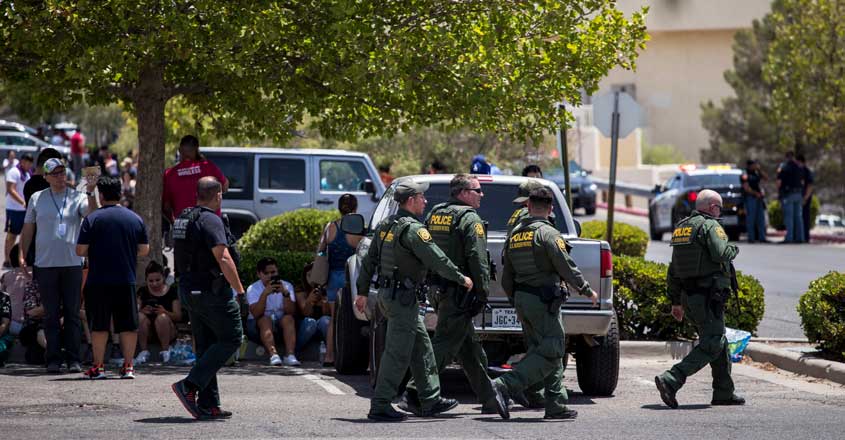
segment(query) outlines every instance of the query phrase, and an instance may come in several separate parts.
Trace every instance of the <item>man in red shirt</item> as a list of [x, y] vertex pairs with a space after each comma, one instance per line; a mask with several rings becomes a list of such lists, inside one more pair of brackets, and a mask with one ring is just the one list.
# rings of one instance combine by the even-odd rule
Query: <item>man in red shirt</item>
[[173, 221], [186, 208], [195, 206], [197, 201], [196, 189], [199, 180], [203, 177], [212, 176], [222, 183], [224, 194], [228, 189], [229, 182], [218, 167], [202, 155], [199, 151], [199, 142], [197, 138], [191, 135], [187, 135], [180, 140], [179, 151], [181, 161], [173, 167], [166, 170], [164, 174], [164, 184], [162, 196], [162, 205], [163, 213]]
[[71, 154], [71, 167], [73, 172], [77, 179], [80, 177], [83, 164], [83, 156], [85, 152], [85, 138], [81, 131], [81, 128], [77, 126], [77, 128], [70, 140]]

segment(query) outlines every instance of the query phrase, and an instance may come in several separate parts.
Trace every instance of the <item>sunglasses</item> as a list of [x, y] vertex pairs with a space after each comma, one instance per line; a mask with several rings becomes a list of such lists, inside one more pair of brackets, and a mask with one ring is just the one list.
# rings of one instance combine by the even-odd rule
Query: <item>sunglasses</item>
[[482, 194], [483, 192], [484, 191], [480, 188], [467, 188], [464, 190], [468, 191], [472, 191], [477, 193], [478, 194]]

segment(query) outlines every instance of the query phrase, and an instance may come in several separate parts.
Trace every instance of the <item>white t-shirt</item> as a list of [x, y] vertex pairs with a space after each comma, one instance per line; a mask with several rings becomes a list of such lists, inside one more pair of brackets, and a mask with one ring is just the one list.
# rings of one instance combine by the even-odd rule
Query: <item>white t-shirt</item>
[[[19, 195], [23, 198], [24, 194], [24, 189], [25, 183], [29, 180], [30, 176], [28, 175], [22, 176], [20, 169], [16, 166], [9, 169], [6, 173], [6, 182], [15, 184]], [[6, 207], [8, 210], [19, 211], [26, 211], [26, 207], [13, 199], [10, 193], [6, 193]]]
[[[267, 296], [266, 305], [264, 316], [271, 317], [275, 314], [277, 319], [284, 315], [284, 305], [282, 293], [272, 293]], [[246, 291], [246, 300], [250, 306], [258, 302], [265, 287], [260, 279], [249, 286]], [[295, 302], [294, 286], [289, 282], [283, 280], [282, 283], [289, 293], [290, 300]], [[248, 313], [248, 319], [255, 319], [252, 313]]]

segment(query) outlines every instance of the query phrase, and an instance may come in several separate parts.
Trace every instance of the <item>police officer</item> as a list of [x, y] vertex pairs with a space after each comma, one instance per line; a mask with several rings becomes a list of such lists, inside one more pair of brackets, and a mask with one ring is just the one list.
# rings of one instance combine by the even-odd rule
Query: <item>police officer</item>
[[725, 336], [724, 305], [731, 288], [730, 264], [738, 252], [736, 245], [729, 244], [726, 233], [717, 221], [722, 209], [722, 200], [719, 194], [711, 190], [701, 190], [696, 200], [696, 208], [690, 216], [680, 221], [674, 229], [671, 241], [672, 257], [667, 276], [668, 293], [672, 306], [671, 313], [679, 323], [687, 315], [696, 327], [699, 337], [699, 344], [679, 363], [655, 378], [656, 385], [665, 404], [672, 408], [678, 408], [676, 394], [690, 376], [709, 364], [712, 370], [714, 392], [711, 405], [743, 405], [746, 400], [734, 394], [734, 384], [730, 375], [731, 363], [729, 357], [728, 344]]
[[545, 419], [571, 419], [577, 417], [577, 412], [566, 407], [567, 395], [562, 383], [563, 371], [562, 359], [565, 354], [565, 335], [559, 309], [566, 296], [560, 287], [561, 279], [578, 289], [579, 294], [589, 297], [595, 305], [598, 297], [583, 277], [568, 253], [566, 243], [558, 230], [553, 227], [548, 218], [552, 211], [553, 195], [548, 188], [538, 188], [531, 191], [528, 203], [528, 217], [522, 220], [514, 229], [506, 245], [502, 281], [502, 286], [507, 296], [512, 297], [520, 317], [529, 347], [525, 357], [514, 369], [493, 381], [493, 387], [507, 395], [513, 395], [538, 382], [544, 383]]
[[[438, 315], [438, 320], [432, 344], [438, 372], [442, 372], [453, 359], [457, 357], [472, 388], [482, 405], [484, 413], [499, 413], [505, 418], [506, 405], [499, 407], [497, 402], [505, 400], [492, 389], [487, 370], [488, 362], [486, 354], [476, 336], [472, 319], [485, 307], [489, 290], [490, 268], [485, 228], [482, 220], [475, 210], [480, 207], [483, 192], [476, 176], [457, 173], [450, 182], [450, 201], [433, 206], [426, 220], [427, 228], [431, 234], [434, 242], [463, 273], [469, 273], [475, 287], [472, 291], [465, 291], [462, 286], [435, 274], [431, 276], [429, 294]], [[399, 408], [415, 413], [420, 412], [415, 383], [411, 380], [408, 384], [404, 401]]]
[[373, 240], [363, 261], [357, 283], [356, 308], [364, 312], [372, 276], [378, 274], [378, 305], [387, 317], [387, 331], [384, 351], [368, 418], [377, 421], [402, 421], [407, 416], [395, 410], [391, 404], [409, 366], [417, 388], [421, 416], [434, 416], [454, 408], [458, 403], [455, 399], [441, 399], [437, 366], [427, 332], [419, 312], [418, 294], [423, 291], [426, 274], [428, 270], [469, 290], [473, 288], [473, 281], [459, 270], [434, 243], [431, 234], [418, 219], [423, 213], [427, 202], [424, 193], [430, 185], [407, 178], [396, 185], [393, 198], [400, 203], [398, 212], [381, 223], [374, 232]]
[[197, 419], [231, 418], [231, 412], [221, 410], [216, 373], [240, 346], [243, 334], [239, 306], [232, 294], [233, 289], [239, 295], [243, 295], [244, 289], [239, 278], [236, 265], [228, 249], [227, 231], [222, 220], [215, 212], [220, 209], [222, 201], [222, 185], [215, 177], [203, 177], [197, 183], [197, 206], [183, 211], [173, 224], [175, 266], [179, 280], [179, 297], [190, 313], [192, 332], [195, 342], [197, 360], [186, 378], [172, 385], [172, 389], [188, 412]]
[[534, 179], [527, 179], [518, 186], [518, 196], [513, 201], [514, 205], [519, 205], [511, 215], [507, 223], [507, 232], [509, 237], [514, 228], [525, 218], [529, 217], [527, 206], [531, 190], [543, 188], [543, 184]]

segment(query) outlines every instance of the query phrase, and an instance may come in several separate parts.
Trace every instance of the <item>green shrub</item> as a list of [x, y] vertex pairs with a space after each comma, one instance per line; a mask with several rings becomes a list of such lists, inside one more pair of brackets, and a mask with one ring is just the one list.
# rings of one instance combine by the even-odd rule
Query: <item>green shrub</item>
[[[785, 226], [782, 207], [779, 200], [776, 199], [769, 202], [767, 209], [769, 220], [769, 225], [777, 230], [786, 230]], [[815, 224], [815, 220], [819, 213], [820, 209], [820, 202], [817, 196], [813, 196], [811, 201], [810, 210], [810, 221], [811, 227]]]
[[838, 359], [845, 359], [845, 274], [833, 271], [822, 277], [811, 282], [808, 291], [802, 295], [797, 308], [805, 334], [810, 341], [818, 344], [820, 349]]
[[[693, 338], [696, 332], [688, 320], [678, 324], [670, 314], [671, 304], [667, 294], [667, 285], [666, 280], [668, 265], [649, 261], [642, 258], [614, 254], [614, 306], [618, 317], [620, 333], [623, 339], [643, 340], [666, 340], [680, 337]], [[758, 280], [753, 277], [738, 273], [740, 308], [737, 308], [736, 298], [732, 295], [726, 306], [726, 326], [755, 332], [763, 316], [764, 308], [764, 291]]]
[[[639, 228], [626, 223], [614, 222], [614, 229], [613, 251], [614, 255], [624, 255], [638, 257], [644, 257], [649, 242], [649, 238], [646, 232]], [[591, 239], [600, 239], [604, 241], [606, 233], [606, 222], [599, 220], [592, 220], [582, 224], [581, 237]]]
[[255, 265], [259, 259], [266, 256], [278, 260], [280, 276], [296, 285], [300, 284], [303, 266], [313, 260], [324, 226], [329, 222], [337, 219], [341, 216], [337, 210], [327, 211], [312, 209], [301, 209], [260, 221], [251, 227], [239, 240], [238, 247], [242, 255], [239, 272], [244, 284], [256, 281]]

